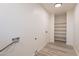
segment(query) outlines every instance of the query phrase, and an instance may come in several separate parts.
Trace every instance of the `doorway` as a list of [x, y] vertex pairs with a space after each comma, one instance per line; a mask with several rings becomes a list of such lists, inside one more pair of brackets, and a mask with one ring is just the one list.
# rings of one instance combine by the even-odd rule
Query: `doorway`
[[66, 20], [66, 13], [62, 13], [64, 14], [59, 14], [55, 15], [54, 26], [54, 42], [62, 42], [66, 44], [66, 23], [67, 25]]

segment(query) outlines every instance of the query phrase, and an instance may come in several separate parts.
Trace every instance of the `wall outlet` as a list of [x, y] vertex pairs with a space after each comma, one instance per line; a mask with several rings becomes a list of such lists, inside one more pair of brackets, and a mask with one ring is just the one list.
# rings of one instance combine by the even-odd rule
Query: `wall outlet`
[[21, 37], [16, 37], [11, 39], [13, 40], [11, 41], [15, 42], [19, 42], [20, 38]]

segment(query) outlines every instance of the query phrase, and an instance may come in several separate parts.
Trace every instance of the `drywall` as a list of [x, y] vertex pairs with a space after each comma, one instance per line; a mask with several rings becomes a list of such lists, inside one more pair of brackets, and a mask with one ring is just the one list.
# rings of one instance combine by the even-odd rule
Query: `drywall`
[[74, 41], [74, 24], [75, 26], [74, 19], [74, 9], [67, 11], [67, 45], [72, 45], [73, 47]]
[[[40, 5], [36, 4], [8, 4], [4, 3], [6, 4], [0, 4], [0, 49], [2, 48], [11, 42], [11, 39], [14, 37], [20, 37], [20, 42], [7, 49], [8, 51], [7, 53], [7, 51], [0, 53], [0, 55], [34, 55], [34, 53], [36, 50], [40, 50], [48, 41], [48, 33], [45, 33], [45, 31], [48, 31], [48, 24], [49, 16], [47, 12], [42, 8], [41, 9]], [[37, 38], [37, 40], [34, 39]]]
[[51, 16], [50, 14], [49, 26], [49, 36], [50, 34], [49, 39], [50, 42], [54, 42], [54, 14], [52, 14]]
[[77, 50], [78, 56], [79, 54], [79, 4], [77, 4], [75, 8], [75, 14], [74, 12], [75, 20], [75, 34], [74, 45], [76, 52]]

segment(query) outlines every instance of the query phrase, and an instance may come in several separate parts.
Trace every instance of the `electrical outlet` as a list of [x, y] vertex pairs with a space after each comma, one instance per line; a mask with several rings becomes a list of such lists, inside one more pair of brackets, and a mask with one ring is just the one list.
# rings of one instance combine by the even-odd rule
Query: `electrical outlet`
[[15, 37], [17, 38], [12, 38], [12, 41], [15, 42], [19, 42], [20, 37]]

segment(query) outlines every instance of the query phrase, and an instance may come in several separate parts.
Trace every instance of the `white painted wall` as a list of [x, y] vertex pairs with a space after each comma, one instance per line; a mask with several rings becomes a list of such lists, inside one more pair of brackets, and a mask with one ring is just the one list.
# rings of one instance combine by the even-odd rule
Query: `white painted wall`
[[73, 9], [67, 12], [67, 45], [72, 45], [73, 47], [74, 42], [74, 38], [75, 40], [74, 35], [74, 24], [75, 26], [74, 21], [74, 9]]
[[[49, 17], [48, 13], [37, 4], [0, 4], [0, 49], [2, 48], [11, 42], [11, 39], [14, 37], [20, 37], [20, 42], [15, 45], [17, 46], [13, 45], [13, 47], [9, 48], [8, 49], [9, 52], [6, 53], [5, 51], [5, 55], [33, 55], [36, 49], [39, 50], [48, 42], [48, 39], [45, 38], [49, 37], [46, 35], [49, 35], [44, 32], [47, 31], [48, 31], [48, 23]], [[39, 39], [37, 40], [33, 39], [36, 37]], [[3, 51], [1, 54], [0, 52], [0, 55], [4, 55]]]
[[75, 34], [74, 45], [76, 52], [77, 50], [78, 56], [79, 54], [79, 4], [77, 4], [75, 8], [75, 15], [74, 13], [75, 17]]
[[50, 40], [48, 41], [53, 42], [54, 42], [54, 14], [52, 14], [51, 16], [50, 14], [49, 26], [50, 27], [49, 30], [50, 31], [49, 34], [50, 34], [49, 38]]

